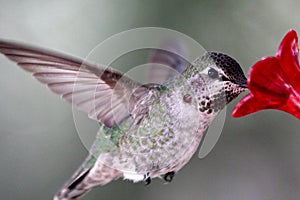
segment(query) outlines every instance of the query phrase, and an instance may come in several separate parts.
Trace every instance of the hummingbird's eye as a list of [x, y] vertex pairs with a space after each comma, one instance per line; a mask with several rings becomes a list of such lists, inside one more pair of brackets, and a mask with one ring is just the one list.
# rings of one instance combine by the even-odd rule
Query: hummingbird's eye
[[214, 79], [219, 77], [219, 74], [215, 69], [211, 68], [208, 70], [208, 75], [209, 77]]

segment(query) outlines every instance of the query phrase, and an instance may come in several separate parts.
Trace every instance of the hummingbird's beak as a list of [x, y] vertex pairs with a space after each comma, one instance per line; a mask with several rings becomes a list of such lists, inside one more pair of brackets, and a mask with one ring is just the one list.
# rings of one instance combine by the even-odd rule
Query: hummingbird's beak
[[248, 88], [247, 82], [243, 82], [235, 81], [233, 82], [243, 88]]
[[243, 83], [241, 84], [237, 84], [241, 87], [244, 88], [248, 88], [248, 87], [247, 83]]

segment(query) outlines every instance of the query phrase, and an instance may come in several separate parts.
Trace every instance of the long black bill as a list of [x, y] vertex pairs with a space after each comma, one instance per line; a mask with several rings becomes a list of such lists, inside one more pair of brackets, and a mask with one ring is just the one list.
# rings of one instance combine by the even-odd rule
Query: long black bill
[[247, 82], [241, 82], [235, 81], [233, 82], [243, 88], [248, 88]]

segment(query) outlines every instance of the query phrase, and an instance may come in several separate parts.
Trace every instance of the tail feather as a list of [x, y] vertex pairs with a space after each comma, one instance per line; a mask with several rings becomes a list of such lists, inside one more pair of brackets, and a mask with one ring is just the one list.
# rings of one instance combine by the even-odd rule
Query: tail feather
[[85, 194], [93, 188], [93, 187], [100, 186], [104, 185], [113, 180], [120, 178], [123, 174], [121, 172], [115, 169], [109, 167], [105, 165], [98, 161], [95, 164], [88, 168], [82, 169], [81, 169], [77, 172], [75, 174], [71, 179], [71, 180], [67, 182], [59, 192], [55, 195], [54, 200], [72, 200], [77, 199]]

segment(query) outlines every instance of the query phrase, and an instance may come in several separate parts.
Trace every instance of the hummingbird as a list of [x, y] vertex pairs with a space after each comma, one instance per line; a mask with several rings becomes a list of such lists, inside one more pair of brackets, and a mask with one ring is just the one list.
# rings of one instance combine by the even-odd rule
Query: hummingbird
[[[54, 200], [65, 200], [78, 199], [96, 186], [102, 186], [114, 180], [121, 178], [135, 182], [143, 182], [147, 185], [156, 177], [161, 178], [167, 182], [171, 182], [176, 173], [187, 164], [197, 149], [204, 136], [205, 132], [213, 120], [224, 107], [247, 88], [246, 78], [238, 62], [233, 58], [223, 53], [217, 52], [207, 52], [191, 63], [187, 64], [184, 68], [180, 67], [179, 73], [171, 76], [164, 82], [157, 84], [153, 83], [142, 84], [112, 68], [103, 66], [61, 53], [21, 43], [4, 40], [0, 40], [0, 52], [26, 71], [30, 73], [40, 82], [47, 85], [50, 90], [59, 95], [65, 100], [71, 103], [79, 110], [87, 113], [89, 117], [100, 123], [99, 131], [86, 159], [74, 174], [55, 195]], [[169, 58], [175, 57], [174, 55], [163, 52]], [[174, 66], [174, 59], [158, 59], [166, 61], [171, 60]]]

